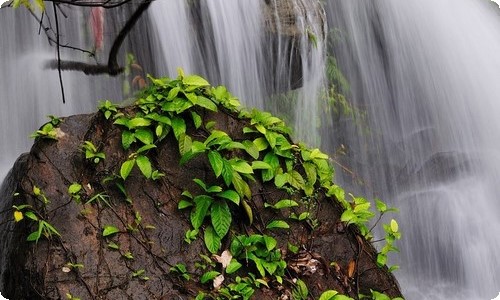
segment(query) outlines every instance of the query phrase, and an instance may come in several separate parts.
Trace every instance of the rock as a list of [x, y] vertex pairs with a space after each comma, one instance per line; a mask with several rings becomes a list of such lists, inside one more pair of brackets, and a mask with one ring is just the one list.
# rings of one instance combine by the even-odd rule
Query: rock
[[[125, 151], [122, 146], [122, 127], [115, 125], [99, 112], [94, 114], [65, 117], [59, 126], [60, 138], [56, 140], [38, 138], [29, 153], [20, 157], [2, 185], [0, 199], [0, 293], [8, 299], [65, 299], [73, 297], [84, 299], [192, 299], [200, 292], [216, 294], [211, 284], [200, 284], [200, 277], [205, 271], [195, 267], [195, 262], [204, 262], [200, 254], [211, 256], [203, 241], [203, 234], [190, 244], [184, 241], [186, 231], [192, 229], [188, 210], [178, 210], [178, 204], [184, 190], [199, 194], [201, 190], [192, 178], [198, 178], [207, 183], [221, 185], [221, 179], [214, 176], [210, 163], [205, 155], [200, 155], [181, 166], [178, 142], [171, 133], [147, 154], [152, 165], [166, 175], [156, 180], [146, 179], [136, 165], [124, 183], [127, 195], [117, 186], [123, 181], [112, 174], [119, 174], [122, 163], [130, 158], [131, 150]], [[382, 291], [394, 298], [401, 295], [396, 280], [386, 267], [381, 268], [376, 265], [376, 252], [372, 245], [362, 238], [356, 228], [342, 223], [339, 219], [343, 209], [337, 201], [326, 196], [322, 189], [318, 188], [310, 208], [313, 220], [317, 220], [317, 226], [307, 222], [292, 221], [287, 218], [294, 209], [275, 210], [265, 207], [264, 203], [274, 203], [285, 198], [300, 199], [300, 195], [290, 196], [286, 190], [279, 189], [271, 182], [264, 183], [255, 175], [256, 181], [251, 184], [252, 198], [247, 201], [253, 212], [253, 224], [249, 224], [249, 214], [237, 206], [231, 207], [232, 221], [230, 234], [224, 238], [219, 253], [229, 248], [231, 239], [240, 234], [266, 234], [274, 237], [285, 261], [289, 266], [283, 277], [283, 284], [279, 284], [266, 273], [269, 287], [256, 288], [252, 298], [277, 299], [291, 294], [294, 278], [299, 278], [307, 284], [310, 295], [317, 299], [324, 290], [332, 289], [355, 298], [359, 292], [369, 294], [371, 289]], [[247, 120], [240, 120], [235, 113], [223, 109], [216, 113], [205, 110], [198, 111], [204, 120], [214, 120], [218, 129], [226, 131], [235, 141], [243, 138], [243, 127], [249, 125]], [[39, 222], [28, 219], [27, 211], [33, 211], [37, 218], [50, 224], [60, 235], [54, 233], [35, 242], [26, 240], [30, 233], [37, 231]], [[107, 157], [97, 164], [85, 158], [82, 148], [83, 141], [91, 141]], [[276, 219], [287, 220], [291, 228], [287, 230], [266, 230], [266, 224]], [[245, 278], [249, 273], [260, 274], [252, 263], [242, 258], [243, 267], [236, 273]], [[203, 126], [198, 129], [189, 124], [186, 131], [195, 139], [209, 134]], [[68, 188], [74, 182], [83, 186], [79, 203], [68, 192]], [[191, 280], [184, 280], [179, 272], [172, 272], [171, 268], [181, 263], [186, 267]], [[24, 218], [18, 222], [13, 221], [13, 204], [24, 212]], [[298, 246], [300, 251], [295, 254], [286, 249], [288, 243]], [[116, 228], [119, 232], [104, 237], [105, 228]], [[120, 111], [126, 114], [138, 112], [136, 107], [129, 107]], [[206, 269], [224, 272], [218, 263]], [[225, 274], [227, 283], [234, 281], [235, 275]], [[234, 150], [230, 155], [249, 156]], [[26, 204], [31, 207], [19, 208]]]

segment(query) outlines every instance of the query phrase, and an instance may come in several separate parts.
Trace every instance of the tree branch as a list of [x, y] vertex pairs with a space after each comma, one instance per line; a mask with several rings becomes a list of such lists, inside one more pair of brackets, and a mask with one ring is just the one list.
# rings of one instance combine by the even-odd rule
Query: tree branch
[[[115, 39], [112, 46], [108, 58], [108, 65], [92, 64], [76, 61], [69, 61], [61, 60], [59, 56], [57, 60], [50, 60], [45, 66], [46, 68], [62, 70], [81, 71], [88, 75], [93, 75], [108, 74], [112, 76], [115, 76], [123, 72], [124, 68], [119, 66], [117, 59], [118, 53], [125, 39], [142, 15], [149, 7], [154, 0], [144, 0], [128, 20]], [[83, 5], [84, 1], [80, 2], [78, 0], [70, 1], [59, 0], [52, 2], [67, 3], [71, 3], [72, 5], [91, 6], [89, 5]], [[95, 6], [101, 6], [105, 7], [109, 1], [102, 1], [100, 5], [92, 5]], [[122, 4], [131, 0], [121, 1]], [[57, 44], [59, 47], [59, 43], [57, 40]], [[74, 4], [78, 2], [80, 4]]]

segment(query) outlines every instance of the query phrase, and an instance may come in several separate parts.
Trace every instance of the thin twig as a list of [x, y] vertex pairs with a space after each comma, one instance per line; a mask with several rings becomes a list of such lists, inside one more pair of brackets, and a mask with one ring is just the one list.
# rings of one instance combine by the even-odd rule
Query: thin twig
[[55, 20], [56, 28], [56, 42], [57, 40], [56, 46], [57, 52], [58, 68], [58, 72], [61, 90], [63, 103], [64, 104], [66, 103], [65, 98], [64, 86], [62, 78], [61, 64], [60, 47], [59, 38], [60, 40], [59, 31], [59, 24], [58, 19], [57, 4], [53, 3], [54, 16]]

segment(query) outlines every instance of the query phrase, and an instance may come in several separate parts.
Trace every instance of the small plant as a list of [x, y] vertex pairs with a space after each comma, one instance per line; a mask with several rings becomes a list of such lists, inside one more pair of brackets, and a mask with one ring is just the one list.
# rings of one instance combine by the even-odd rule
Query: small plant
[[66, 293], [66, 299], [71, 300], [82, 300], [79, 298], [74, 296], [70, 293]]
[[150, 279], [148, 276], [145, 276], [145, 271], [144, 269], [140, 269], [136, 271], [133, 271], [132, 274], [132, 278], [138, 278], [142, 280], [146, 281]]
[[59, 118], [51, 115], [47, 117], [50, 117], [50, 121], [45, 124], [38, 130], [31, 134], [30, 137], [35, 139], [40, 138], [56, 140], [58, 139], [58, 133], [56, 127], [63, 121]]
[[292, 290], [292, 296], [294, 300], [307, 300], [308, 298], [309, 292], [307, 286], [304, 281], [298, 279], [295, 281], [295, 285]]
[[68, 192], [73, 199], [78, 203], [82, 202], [81, 201], [81, 197], [82, 185], [78, 183], [72, 183], [68, 188]]
[[98, 109], [103, 113], [106, 119], [109, 119], [113, 114], [117, 113], [117, 106], [109, 101], [110, 100], [106, 100], [104, 101], [99, 103]]
[[111, 205], [109, 201], [108, 200], [110, 197], [106, 194], [102, 192], [100, 192], [90, 198], [85, 204], [91, 204], [95, 202], [96, 202], [101, 206], [106, 205], [107, 207], [111, 207]]
[[[232, 222], [232, 215], [227, 201], [240, 205], [240, 196], [235, 190], [227, 190], [223, 191], [222, 187], [215, 185], [209, 187], [206, 183], [199, 179], [192, 180], [199, 185], [203, 189], [206, 194], [199, 195], [194, 197], [187, 191], [183, 192], [184, 199], [179, 202], [178, 208], [181, 209], [192, 207], [190, 219], [194, 230], [199, 230], [206, 217], [210, 215], [211, 224], [204, 229], [204, 240], [208, 250], [212, 253], [218, 252], [220, 248], [222, 239], [226, 236], [229, 231], [230, 226]], [[190, 230], [190, 235], [186, 234], [187, 241], [191, 241], [192, 237], [196, 237], [196, 233]]]
[[101, 152], [98, 151], [96, 146], [90, 141], [85, 141], [83, 145], [82, 146], [83, 151], [84, 150], [86, 159], [89, 160], [93, 161], [94, 164], [98, 164], [100, 161], [105, 159], [105, 153]]
[[187, 271], [185, 264], [179, 263], [174, 266], [170, 268], [170, 272], [175, 274], [187, 281], [191, 279], [191, 277]]
[[276, 248], [278, 242], [273, 237], [265, 235], [259, 235], [255, 234], [249, 236], [241, 235], [234, 237], [230, 246], [230, 251], [235, 258], [239, 259], [239, 262], [246, 261], [244, 262], [252, 261], [259, 273], [261, 277], [265, 277], [267, 274], [274, 277], [279, 283], [282, 283], [282, 277], [284, 274], [286, 267], [286, 262], [282, 259], [280, 250]]

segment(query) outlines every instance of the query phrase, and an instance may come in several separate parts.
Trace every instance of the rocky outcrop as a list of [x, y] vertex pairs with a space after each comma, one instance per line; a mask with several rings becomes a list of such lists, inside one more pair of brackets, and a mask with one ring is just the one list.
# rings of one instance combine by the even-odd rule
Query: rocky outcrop
[[[29, 154], [21, 156], [2, 185], [0, 209], [0, 293], [8, 299], [155, 299], [192, 299], [202, 290], [207, 296], [220, 295], [211, 280], [204, 284], [201, 276], [209, 270], [225, 272], [204, 244], [202, 234], [190, 244], [184, 241], [186, 231], [192, 229], [189, 211], [179, 210], [178, 205], [184, 191], [199, 192], [200, 188], [192, 179], [198, 178], [209, 184], [221, 184], [221, 178], [216, 178], [206, 155], [199, 155], [181, 166], [178, 142], [171, 133], [147, 153], [153, 167], [166, 175], [155, 180], [147, 179], [136, 165], [124, 183], [118, 175], [123, 162], [130, 158], [131, 151], [122, 149], [122, 128], [98, 113], [63, 118], [57, 130], [57, 140], [37, 138]], [[265, 203], [275, 203], [284, 198], [301, 199], [300, 193], [289, 194], [290, 189], [278, 188], [272, 181], [264, 182], [257, 176], [250, 186], [252, 196], [244, 203], [249, 207], [231, 206], [232, 224], [228, 234], [222, 241], [219, 254], [230, 248], [231, 241], [238, 235], [266, 234], [275, 238], [281, 257], [288, 264], [280, 282], [266, 272], [262, 279], [269, 286], [253, 281], [253, 299], [291, 299], [297, 277], [307, 284], [311, 299], [317, 299], [321, 292], [331, 289], [356, 298], [359, 293], [370, 294], [370, 289], [381, 291], [393, 297], [401, 295], [396, 281], [386, 267], [377, 267], [375, 249], [363, 238], [355, 227], [339, 221], [344, 208], [334, 199], [326, 196], [321, 187], [315, 191], [312, 205], [308, 207], [312, 222], [291, 220], [289, 217], [296, 207], [277, 210], [266, 207]], [[250, 126], [248, 120], [240, 120], [235, 113], [222, 109], [218, 112], [203, 110], [198, 111], [203, 120], [215, 121], [216, 127], [226, 132], [235, 140], [244, 139], [243, 127]], [[239, 260], [243, 267], [234, 274], [226, 274], [223, 286], [235, 281], [236, 274], [245, 277], [250, 273], [259, 274], [258, 269], [248, 258]], [[106, 155], [99, 163], [86, 159], [81, 145], [86, 141], [90, 141]], [[208, 135], [208, 129], [187, 124], [187, 133], [195, 139]], [[42, 220], [53, 227], [57, 233], [42, 228], [38, 241], [26, 241], [30, 233], [38, 231]], [[287, 221], [291, 229], [268, 230], [265, 225], [277, 219]], [[73, 183], [80, 183], [82, 190], [70, 196], [67, 188]], [[23, 212], [23, 219], [16, 222], [12, 216], [15, 211]], [[135, 114], [138, 108], [131, 107], [121, 110], [125, 114]], [[186, 265], [186, 273], [174, 267], [179, 264]], [[249, 155], [234, 149], [229, 155]], [[288, 244], [298, 246], [293, 252]]]

